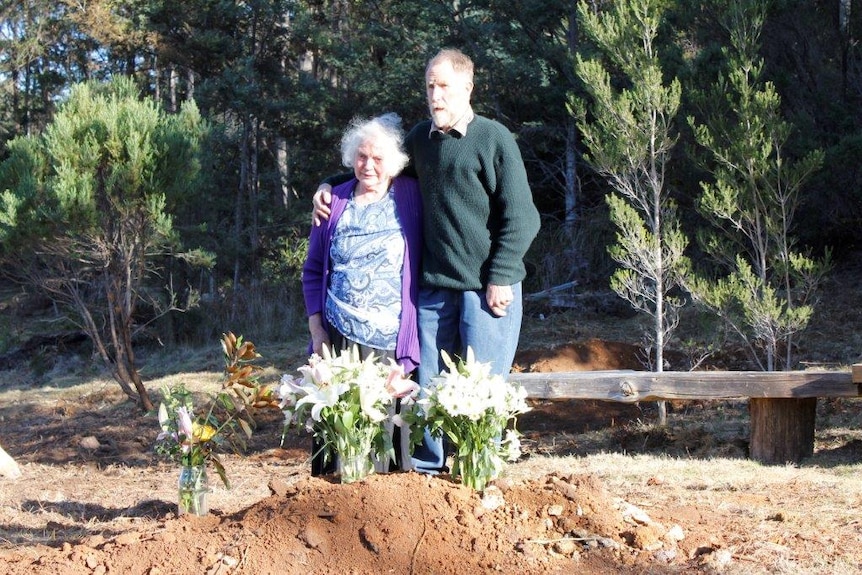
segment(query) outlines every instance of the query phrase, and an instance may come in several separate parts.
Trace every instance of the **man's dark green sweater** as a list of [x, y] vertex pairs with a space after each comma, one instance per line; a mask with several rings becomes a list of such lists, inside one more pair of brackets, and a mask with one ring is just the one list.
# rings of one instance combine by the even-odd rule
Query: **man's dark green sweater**
[[511, 133], [500, 123], [477, 115], [469, 124], [465, 135], [435, 132], [430, 135], [431, 120], [420, 122], [408, 133], [405, 144], [418, 180], [423, 200], [424, 221], [422, 275], [422, 286], [454, 289], [463, 291], [485, 289], [489, 283], [503, 286], [512, 285], [524, 279], [526, 274], [523, 259], [539, 230], [540, 218], [533, 201], [520, 151]]

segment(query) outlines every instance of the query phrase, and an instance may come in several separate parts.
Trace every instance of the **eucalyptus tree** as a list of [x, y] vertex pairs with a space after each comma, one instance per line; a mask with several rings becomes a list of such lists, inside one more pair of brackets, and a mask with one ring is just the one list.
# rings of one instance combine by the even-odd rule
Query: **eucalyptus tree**
[[91, 79], [105, 79], [117, 74], [131, 74], [148, 62], [150, 37], [144, 26], [143, 7], [149, 0], [89, 0], [85, 2], [60, 2], [44, 0], [26, 0], [0, 3], [0, 87], [9, 104], [6, 130], [10, 135], [35, 133], [41, 129], [53, 111], [54, 105], [72, 84]]
[[727, 69], [719, 76], [715, 91], [705, 98], [707, 114], [702, 123], [690, 117], [697, 141], [706, 152], [712, 179], [703, 182], [698, 211], [714, 226], [699, 235], [700, 243], [725, 275], [715, 278], [693, 275], [687, 286], [695, 299], [717, 314], [746, 345], [753, 360], [763, 370], [789, 369], [793, 367], [794, 336], [805, 329], [811, 318], [817, 289], [829, 267], [828, 256], [820, 261], [799, 250], [794, 235], [794, 219], [801, 202], [804, 183], [822, 166], [823, 153], [815, 149], [799, 159], [786, 152], [793, 127], [782, 118], [781, 99], [773, 83], [764, 78], [762, 58], [758, 56], [759, 40], [766, 15], [767, 4], [758, 0], [730, 0], [723, 22], [729, 41], [723, 52]]
[[66, 34], [68, 26], [63, 17], [64, 11], [50, 0], [30, 0], [26, 2], [4, 2], [0, 11], [0, 94], [3, 104], [0, 108], [0, 142], [5, 142], [16, 135], [35, 133], [43, 126], [52, 109], [52, 96], [64, 87], [69, 80], [68, 66], [63, 65], [61, 54], [56, 48], [60, 38]]
[[578, 47], [578, 28], [575, 3], [565, 0], [529, 0], [516, 3], [498, 0], [473, 0], [453, 5], [452, 14], [459, 40], [474, 59], [481, 73], [477, 74], [475, 104], [480, 110], [506, 124], [516, 135], [535, 189], [542, 190], [548, 197], [536, 198], [546, 202], [550, 212], [562, 213], [562, 222], [570, 230], [580, 223], [580, 187], [578, 138], [574, 119], [561, 104], [566, 101], [567, 94], [581, 89], [573, 68], [575, 53]]
[[170, 211], [177, 198], [192, 191], [199, 170], [198, 149], [206, 128], [192, 102], [175, 115], [168, 115], [150, 99], [138, 99], [138, 89], [129, 78], [119, 78], [108, 84], [92, 82], [75, 85], [42, 135], [17, 137], [9, 145], [9, 156], [0, 166], [0, 257], [13, 277], [47, 294], [87, 336], [123, 391], [147, 412], [154, 407], [138, 372], [133, 345], [136, 334], [142, 329], [140, 309], [144, 303], [151, 318], [175, 309], [178, 303], [166, 279], [161, 279], [157, 265], [167, 254], [193, 258], [191, 253], [181, 254]]
[[[651, 318], [652, 326], [644, 334], [649, 346], [653, 371], [663, 372], [665, 345], [678, 323], [678, 311], [684, 302], [671, 294], [679, 286], [688, 266], [684, 252], [687, 241], [679, 226], [666, 184], [666, 171], [672, 148], [678, 139], [672, 124], [680, 103], [681, 87], [677, 78], [665, 83], [655, 44], [663, 2], [655, 0], [626, 0], [615, 3], [607, 12], [596, 13], [585, 3], [578, 4], [581, 28], [607, 60], [577, 58], [577, 73], [591, 99], [589, 107], [577, 100], [572, 103], [589, 153], [588, 159], [597, 171], [605, 176], [614, 191], [607, 196], [611, 219], [617, 227], [616, 244], [609, 249], [610, 255], [621, 266], [611, 276], [611, 288], [635, 309]], [[664, 402], [659, 404], [661, 424], [667, 422]], [[612, 80], [611, 71], [620, 76], [618, 81]]]

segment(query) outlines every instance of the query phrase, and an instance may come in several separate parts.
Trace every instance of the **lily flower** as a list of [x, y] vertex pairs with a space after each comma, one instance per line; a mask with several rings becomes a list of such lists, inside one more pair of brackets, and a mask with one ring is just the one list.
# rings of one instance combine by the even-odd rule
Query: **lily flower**
[[191, 416], [187, 407], [182, 406], [177, 409], [178, 431], [180, 435], [184, 435], [190, 441], [194, 436], [194, 429]]

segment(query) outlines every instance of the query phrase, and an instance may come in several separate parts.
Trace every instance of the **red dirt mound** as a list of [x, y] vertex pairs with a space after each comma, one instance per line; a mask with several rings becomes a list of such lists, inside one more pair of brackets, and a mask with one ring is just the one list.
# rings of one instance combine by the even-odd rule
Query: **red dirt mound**
[[489, 572], [522, 573], [614, 573], [627, 572], [632, 550], [647, 548], [660, 540], [673, 543], [663, 528], [640, 526], [628, 521], [598, 480], [591, 476], [550, 476], [523, 484], [500, 480], [481, 495], [442, 476], [432, 477], [412, 472], [372, 476], [357, 484], [340, 484], [317, 478], [305, 478], [292, 485], [275, 482], [270, 486], [274, 494], [233, 515], [198, 517], [168, 515], [154, 528], [126, 531], [111, 539], [96, 534], [75, 545], [67, 543], [60, 549], [39, 547], [0, 552], [6, 574], [56, 573], [74, 575], [101, 573], [145, 573], [150, 575], [181, 573], [362, 573], [416, 573], [451, 574]]

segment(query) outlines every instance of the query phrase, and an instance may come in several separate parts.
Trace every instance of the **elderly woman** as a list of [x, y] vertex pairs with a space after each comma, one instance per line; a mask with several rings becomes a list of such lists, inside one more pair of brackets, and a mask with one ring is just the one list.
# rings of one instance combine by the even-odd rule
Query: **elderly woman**
[[[419, 350], [416, 309], [421, 252], [422, 206], [417, 180], [399, 175], [409, 160], [403, 148], [403, 133], [398, 115], [388, 114], [374, 119], [353, 122], [342, 138], [341, 150], [343, 165], [353, 169], [354, 178], [332, 189], [331, 217], [324, 225], [312, 227], [309, 240], [308, 257], [303, 268], [302, 282], [311, 340], [310, 351], [320, 353], [324, 344], [340, 350], [356, 344], [363, 358], [371, 353], [380, 358], [392, 358], [410, 374], [419, 364]], [[334, 472], [333, 457], [323, 457], [322, 451], [326, 447], [315, 444], [313, 448], [312, 475]], [[409, 453], [404, 461], [409, 464]]]

